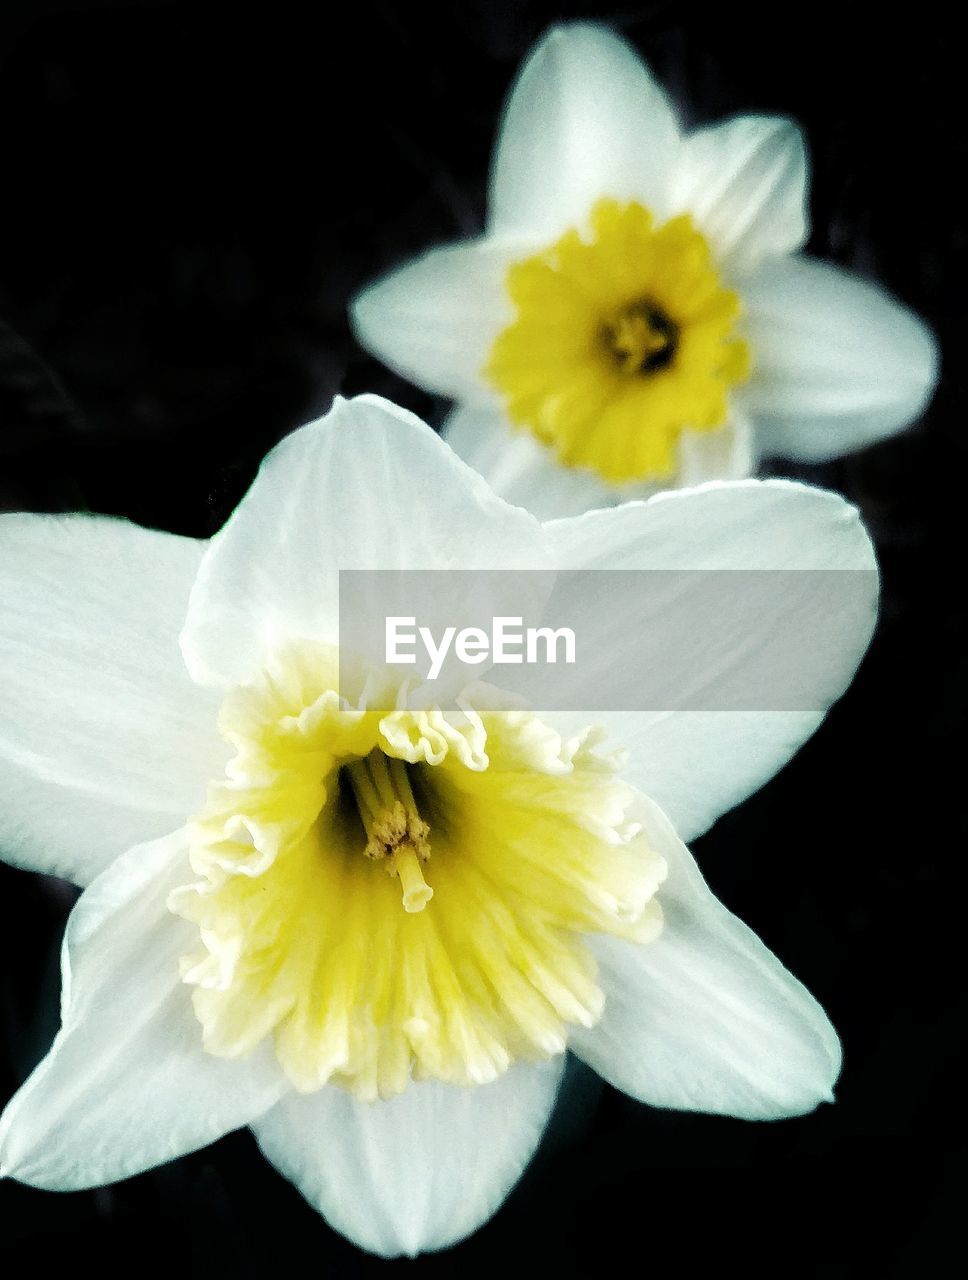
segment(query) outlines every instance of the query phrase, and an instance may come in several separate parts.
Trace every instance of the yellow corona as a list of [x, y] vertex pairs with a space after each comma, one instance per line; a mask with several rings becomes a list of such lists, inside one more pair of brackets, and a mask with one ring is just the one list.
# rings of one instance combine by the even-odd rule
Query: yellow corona
[[656, 892], [666, 869], [628, 813], [636, 794], [615, 776], [616, 761], [597, 752], [595, 732], [566, 740], [528, 712], [381, 711], [351, 707], [338, 695], [332, 654], [306, 645], [279, 654], [259, 680], [227, 697], [219, 726], [236, 753], [193, 827], [191, 858], [198, 880], [173, 894], [170, 907], [199, 925], [200, 947], [182, 964], [208, 1051], [220, 1056], [243, 1057], [271, 1034], [279, 1061], [295, 1088], [310, 1093], [332, 1080], [371, 1100], [401, 1092], [412, 1078], [436, 1078], [466, 1086], [495, 1079], [517, 1059], [539, 1060], [564, 1051], [568, 1024], [593, 1025], [604, 1003], [585, 935], [604, 931], [647, 944], [662, 928]]
[[721, 285], [706, 241], [685, 214], [656, 227], [650, 211], [640, 204], [601, 200], [591, 212], [589, 240], [573, 228], [543, 252], [511, 266], [505, 283], [517, 316], [496, 338], [483, 374], [501, 395], [510, 418], [550, 446], [564, 463], [592, 469], [612, 483], [661, 481], [675, 475], [677, 442], [684, 431], [711, 432], [726, 422], [731, 388], [750, 375], [750, 353], [738, 330], [741, 311], [739, 296]]

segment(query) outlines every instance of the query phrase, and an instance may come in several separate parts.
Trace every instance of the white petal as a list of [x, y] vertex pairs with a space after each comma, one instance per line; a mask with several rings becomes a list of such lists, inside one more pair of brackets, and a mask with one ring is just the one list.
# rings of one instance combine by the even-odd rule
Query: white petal
[[[630, 682], [627, 707], [643, 706], [634, 684], [643, 672], [643, 652], [657, 657], [647, 663], [649, 677], [682, 693], [678, 701], [654, 702], [662, 710], [616, 711], [572, 716], [574, 722], [593, 720], [608, 728], [610, 740], [631, 750], [625, 775], [668, 813], [682, 837], [689, 840], [775, 774], [819, 724], [827, 707], [845, 690], [868, 644], [876, 617], [877, 579], [873, 548], [855, 509], [833, 494], [785, 481], [746, 481], [662, 494], [644, 504], [634, 503], [545, 525], [563, 568], [590, 570], [855, 570], [848, 578], [830, 578], [834, 614], [826, 619], [825, 644], [820, 652], [804, 652], [792, 673], [787, 659], [776, 668], [791, 690], [774, 689], [776, 710], [747, 710], [725, 690], [742, 692], [745, 671], [753, 662], [766, 669], [789, 603], [801, 612], [809, 595], [800, 591], [796, 574], [782, 573], [757, 580], [757, 592], [767, 587], [761, 618], [741, 608], [709, 618], [709, 581], [702, 574], [676, 573], [663, 585], [646, 579], [640, 592], [629, 587], [622, 600], [606, 609], [594, 572], [565, 579], [548, 606], [549, 613], [576, 619], [585, 653], [600, 655], [603, 666], [587, 661], [575, 668], [574, 706], [594, 707], [587, 689], [578, 687], [579, 674], [593, 692], [605, 678], [613, 692], [623, 678]], [[809, 590], [824, 585], [811, 576]], [[696, 624], [684, 632], [683, 618]]]
[[[551, 450], [527, 431], [514, 429], [498, 410], [461, 405], [449, 415], [440, 434], [461, 458], [483, 476], [494, 491], [511, 504], [524, 507], [542, 521], [565, 518], [635, 499], [646, 499], [659, 492], [655, 485], [633, 484], [619, 487], [606, 483], [591, 469], [563, 465]], [[735, 410], [729, 422], [714, 432], [685, 431], [679, 442], [679, 470], [674, 487], [694, 486], [712, 480], [747, 478], [755, 468], [753, 432], [748, 416]]]
[[530, 256], [536, 248], [532, 242], [483, 240], [434, 249], [370, 285], [352, 303], [350, 317], [359, 342], [402, 376], [435, 393], [462, 400], [488, 400], [493, 396], [481, 376], [495, 337], [515, 318], [505, 283], [509, 265]]
[[916, 419], [926, 406], [938, 378], [937, 342], [925, 324], [881, 289], [829, 264], [798, 258], [765, 264], [743, 283], [743, 300], [747, 310], [746, 326], [754, 360], [754, 376], [744, 396], [745, 406], [756, 416], [762, 453], [809, 461], [823, 460], [854, 451], [893, 433]]
[[203, 801], [206, 781], [220, 768], [225, 750], [216, 732], [216, 708], [210, 694], [195, 687], [188, 674], [177, 641], [203, 544], [111, 519], [9, 514], [0, 516], [0, 837], [10, 860], [86, 882], [134, 841], [152, 838], [172, 829]]
[[790, 480], [749, 480], [714, 482], [690, 489], [663, 492], [648, 500], [545, 524], [559, 567], [577, 569], [748, 569], [854, 569], [873, 566], [871, 546], [856, 509], [837, 494]]
[[29, 870], [59, 876], [80, 885], [88, 884], [130, 847], [146, 837], [155, 838], [171, 827], [173, 815], [122, 806], [61, 784], [43, 781], [31, 771], [0, 757], [0, 785], [3, 799], [0, 803], [0, 856], [4, 862]]
[[494, 1213], [518, 1179], [538, 1144], [555, 1099], [564, 1058], [540, 1066], [518, 1065], [494, 1083], [465, 1089], [433, 1081], [416, 1083], [391, 1101], [357, 1102], [347, 1091], [331, 1086], [312, 1096], [288, 1095], [252, 1128], [265, 1155], [336, 1229], [366, 1250], [388, 1257], [440, 1249], [469, 1235]]
[[793, 122], [779, 117], [741, 116], [712, 127], [698, 130], [685, 137], [676, 172], [674, 210], [690, 213], [730, 275], [746, 271], [767, 257], [794, 252], [802, 246], [809, 233], [807, 206], [808, 164], [803, 135]]
[[667, 97], [639, 57], [623, 40], [602, 26], [573, 24], [552, 29], [531, 53], [514, 85], [501, 128], [491, 178], [489, 228], [496, 235], [535, 234], [552, 238], [570, 226], [582, 224], [596, 200], [603, 197], [640, 201], [662, 216], [667, 209], [679, 142], [678, 126]]
[[95, 1186], [127, 1177], [199, 1147], [248, 1122], [273, 1105], [285, 1087], [277, 1067], [266, 1055], [236, 1063], [205, 1054], [189, 991], [179, 978], [179, 958], [197, 947], [197, 930], [168, 911], [165, 898], [173, 887], [190, 879], [184, 831], [161, 840], [131, 849], [86, 890], [70, 916], [63, 949], [62, 1027], [49, 1053], [8, 1106], [0, 1122], [0, 1165], [5, 1175], [42, 1188], [66, 1190]]
[[756, 458], [752, 426], [747, 414], [733, 410], [728, 422], [714, 431], [684, 431], [679, 442], [679, 469], [676, 487], [696, 486], [714, 480], [736, 480], [748, 478], [756, 470]]
[[607, 484], [589, 469], [564, 466], [556, 458], [552, 450], [539, 442], [527, 431], [515, 430], [500, 413], [485, 409], [460, 406], [449, 415], [441, 434], [460, 457], [482, 475], [495, 492], [510, 503], [526, 508], [542, 521], [580, 514], [589, 509], [611, 506], [625, 498], [642, 496], [642, 491], [621, 490]]
[[379, 397], [365, 396], [338, 402], [325, 418], [292, 434], [268, 455], [251, 490], [206, 552], [192, 596], [182, 643], [189, 666], [198, 679], [217, 685], [249, 679], [272, 648], [300, 637], [326, 643], [338, 640], [339, 570], [542, 568], [546, 555], [541, 527], [528, 513], [506, 505], [423, 422]]
[[649, 838], [669, 863], [669, 875], [659, 894], [664, 914], [664, 929], [656, 941], [643, 947], [615, 939], [592, 939], [607, 1000], [601, 1023], [574, 1036], [571, 1047], [612, 1085], [653, 1106], [717, 1113], [749, 1119], [773, 1119], [806, 1113], [831, 1097], [842, 1059], [837, 1035], [819, 1004], [752, 932], [713, 897], [690, 854], [656, 806], [645, 806], [642, 815]]

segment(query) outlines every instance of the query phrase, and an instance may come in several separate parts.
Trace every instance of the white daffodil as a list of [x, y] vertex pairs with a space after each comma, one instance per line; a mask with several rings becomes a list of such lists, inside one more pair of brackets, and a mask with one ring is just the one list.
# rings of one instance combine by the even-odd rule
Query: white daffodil
[[[871, 634], [877, 586], [836, 632], [822, 665], [805, 678], [811, 711], [621, 714], [603, 717], [611, 738], [629, 750], [624, 767], [596, 747], [596, 733], [567, 731], [526, 711], [377, 709], [336, 691], [338, 569], [441, 568], [873, 569], [872, 549], [854, 510], [836, 496], [785, 482], [722, 484], [547, 524], [503, 502], [421, 422], [377, 398], [360, 397], [289, 437], [273, 452], [228, 525], [207, 545], [101, 517], [0, 516], [0, 847], [18, 864], [87, 884], [66, 926], [61, 1029], [49, 1053], [8, 1106], [0, 1125], [2, 1173], [41, 1188], [78, 1189], [125, 1178], [250, 1124], [264, 1153], [339, 1232], [385, 1256], [443, 1247], [472, 1231], [498, 1207], [533, 1152], [554, 1104], [566, 1047], [620, 1089], [653, 1105], [768, 1119], [806, 1112], [830, 1097], [841, 1059], [837, 1038], [821, 1008], [760, 941], [711, 896], [684, 843], [773, 774], [812, 731], [849, 680]], [[774, 640], [769, 626], [737, 636], [728, 615], [718, 618], [705, 677], [714, 683]], [[608, 623], [618, 637], [636, 623], [634, 601]], [[601, 625], [600, 599], [580, 605]]]
[[751, 475], [764, 455], [816, 462], [852, 452], [901, 428], [921, 414], [936, 380], [937, 354], [932, 334], [915, 316], [877, 287], [799, 253], [808, 236], [806, 150], [798, 127], [782, 117], [744, 116], [683, 134], [665, 93], [629, 46], [605, 29], [579, 24], [554, 29], [536, 46], [513, 88], [498, 139], [491, 177], [487, 231], [480, 239], [434, 250], [365, 290], [351, 307], [358, 340], [397, 371], [430, 390], [459, 402], [444, 431], [451, 445], [504, 496], [544, 517], [569, 514], [661, 488]]

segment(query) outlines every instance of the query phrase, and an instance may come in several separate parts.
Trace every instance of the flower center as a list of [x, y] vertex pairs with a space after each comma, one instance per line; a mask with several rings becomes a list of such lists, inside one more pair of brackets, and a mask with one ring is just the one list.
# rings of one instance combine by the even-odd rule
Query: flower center
[[674, 358], [677, 340], [677, 327], [661, 309], [651, 301], [643, 300], [621, 309], [613, 319], [605, 322], [602, 333], [603, 342], [621, 372], [631, 375], [651, 374], [669, 366]]
[[606, 932], [645, 944], [662, 928], [655, 896], [665, 868], [627, 812], [636, 795], [615, 777], [615, 763], [596, 751], [596, 736], [589, 733], [567, 740], [526, 712], [383, 711], [339, 697], [332, 653], [303, 643], [275, 654], [259, 679], [229, 695], [220, 714], [220, 730], [236, 751], [192, 827], [190, 860], [197, 879], [172, 893], [169, 907], [198, 926], [198, 950], [182, 961], [206, 1050], [219, 1056], [244, 1057], [271, 1035], [278, 1061], [296, 1090], [311, 1092], [332, 1081], [368, 1100], [401, 1092], [413, 1078], [436, 1078], [465, 1086], [493, 1080], [518, 1059], [537, 1060], [565, 1051], [569, 1025], [593, 1026], [604, 1005], [586, 935]]
[[562, 463], [591, 468], [613, 484], [669, 479], [677, 469], [678, 443], [683, 432], [710, 432], [727, 422], [731, 390], [750, 374], [750, 351], [736, 330], [741, 311], [739, 296], [721, 285], [707, 243], [686, 214], [656, 227], [649, 211], [640, 204], [601, 200], [591, 211], [589, 239], [572, 229], [545, 250], [509, 268], [506, 285], [516, 316], [495, 340], [483, 373], [503, 398], [509, 417], [554, 449]]
[[409, 914], [421, 911], [433, 896], [433, 889], [427, 885], [421, 867], [430, 857], [429, 826], [419, 815], [408, 773], [408, 767], [402, 760], [389, 758], [377, 748], [365, 758], [344, 767], [366, 837], [363, 853], [368, 858], [384, 862], [389, 875], [398, 877], [401, 883], [403, 907]]

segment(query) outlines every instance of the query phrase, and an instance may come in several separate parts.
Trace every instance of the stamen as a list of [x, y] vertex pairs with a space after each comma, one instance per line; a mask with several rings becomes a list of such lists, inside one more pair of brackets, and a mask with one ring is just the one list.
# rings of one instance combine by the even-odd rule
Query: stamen
[[667, 367], [671, 363], [675, 353], [678, 337], [677, 327], [661, 308], [648, 301], [639, 301], [624, 308], [610, 321], [603, 326], [603, 340], [611, 356], [622, 372], [628, 374], [651, 374]]
[[367, 837], [363, 855], [374, 860], [386, 860], [388, 874], [399, 877], [403, 891], [402, 898], [404, 909], [409, 913], [419, 912], [433, 896], [433, 890], [426, 882], [420, 867], [430, 856], [429, 825], [421, 818], [404, 761], [388, 757], [377, 748], [366, 757], [346, 766], [346, 773], [355, 798], [359, 815]]

